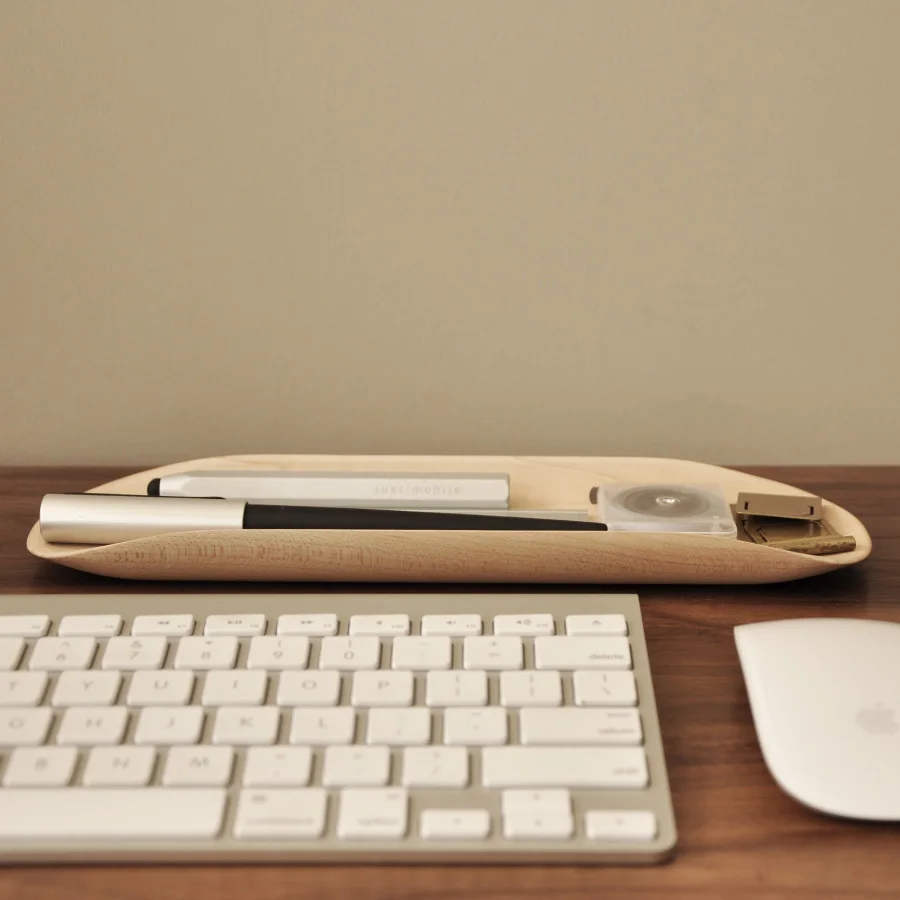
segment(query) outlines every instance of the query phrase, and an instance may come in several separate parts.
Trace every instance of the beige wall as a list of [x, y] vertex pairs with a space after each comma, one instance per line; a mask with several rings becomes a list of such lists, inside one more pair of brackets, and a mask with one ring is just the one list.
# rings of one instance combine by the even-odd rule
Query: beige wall
[[592, 0], [446, 0], [442, 2], [264, 2], [93, 0], [42, 3], [6, 0], [0, 4], [0, 380], [0, 463], [157, 463], [232, 452], [511, 453], [677, 456], [716, 462], [900, 462], [900, 98], [900, 1], [755, 0], [751, 2]]

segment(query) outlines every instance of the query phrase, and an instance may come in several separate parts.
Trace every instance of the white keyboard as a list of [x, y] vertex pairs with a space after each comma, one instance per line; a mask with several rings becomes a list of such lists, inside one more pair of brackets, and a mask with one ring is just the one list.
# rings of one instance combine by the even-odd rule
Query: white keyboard
[[656, 862], [668, 858], [676, 844], [675, 824], [637, 595], [590, 593], [359, 593], [5, 596], [0, 599], [0, 850], [4, 861], [244, 860], [337, 861]]

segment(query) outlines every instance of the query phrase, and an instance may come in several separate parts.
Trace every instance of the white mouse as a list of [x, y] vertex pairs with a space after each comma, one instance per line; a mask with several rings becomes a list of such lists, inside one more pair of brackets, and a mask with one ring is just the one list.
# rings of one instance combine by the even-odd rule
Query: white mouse
[[767, 767], [780, 787], [796, 800], [822, 813], [865, 820], [900, 821], [900, 636], [900, 624], [858, 619], [832, 618], [801, 618], [736, 626], [735, 639], [756, 731]]

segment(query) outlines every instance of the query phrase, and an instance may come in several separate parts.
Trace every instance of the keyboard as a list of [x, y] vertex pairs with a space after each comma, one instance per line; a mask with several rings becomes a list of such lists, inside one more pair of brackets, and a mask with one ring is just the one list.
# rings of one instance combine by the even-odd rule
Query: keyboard
[[0, 600], [0, 853], [4, 862], [161, 862], [422, 863], [654, 863], [670, 858], [676, 845], [676, 830], [638, 595], [603, 593], [323, 593], [7, 595]]

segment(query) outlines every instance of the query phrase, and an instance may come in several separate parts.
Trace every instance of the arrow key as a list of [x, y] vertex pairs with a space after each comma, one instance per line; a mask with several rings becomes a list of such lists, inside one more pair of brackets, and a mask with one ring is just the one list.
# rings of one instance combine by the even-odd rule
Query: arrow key
[[459, 840], [463, 839], [482, 840], [488, 837], [491, 827], [490, 813], [484, 809], [424, 809], [420, 817], [420, 835], [427, 840]]
[[653, 840], [657, 834], [657, 824], [655, 815], [651, 811], [635, 810], [619, 810], [615, 811], [588, 811], [585, 816], [585, 833], [588, 839], [622, 842], [626, 841], [645, 842]]

